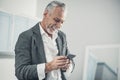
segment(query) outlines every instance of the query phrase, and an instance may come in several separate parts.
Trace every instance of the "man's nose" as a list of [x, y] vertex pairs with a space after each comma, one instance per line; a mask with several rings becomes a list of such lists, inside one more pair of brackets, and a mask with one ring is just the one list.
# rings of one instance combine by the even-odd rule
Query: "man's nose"
[[56, 24], [57, 28], [61, 28], [62, 24], [61, 22], [57, 22]]

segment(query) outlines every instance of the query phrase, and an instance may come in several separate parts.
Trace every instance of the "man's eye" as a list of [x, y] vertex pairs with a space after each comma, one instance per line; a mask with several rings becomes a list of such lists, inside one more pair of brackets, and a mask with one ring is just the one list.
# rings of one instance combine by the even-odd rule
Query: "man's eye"
[[55, 22], [60, 22], [60, 20], [59, 19], [55, 19], [54, 18]]
[[63, 21], [57, 18], [54, 18], [54, 21], [58, 23], [59, 23], [59, 22], [63, 24]]

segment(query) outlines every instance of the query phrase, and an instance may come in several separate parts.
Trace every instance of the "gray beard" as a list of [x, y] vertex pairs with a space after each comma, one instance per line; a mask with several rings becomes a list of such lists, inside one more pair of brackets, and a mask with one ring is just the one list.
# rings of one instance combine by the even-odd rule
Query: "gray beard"
[[58, 28], [57, 30], [55, 25], [48, 25], [47, 30], [48, 33], [51, 34], [52, 34], [58, 31]]

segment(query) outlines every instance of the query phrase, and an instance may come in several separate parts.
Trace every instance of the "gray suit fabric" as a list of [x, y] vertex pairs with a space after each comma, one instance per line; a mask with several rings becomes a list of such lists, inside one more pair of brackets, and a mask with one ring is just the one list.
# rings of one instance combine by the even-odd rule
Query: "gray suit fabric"
[[[28, 30], [20, 34], [15, 47], [15, 73], [16, 77], [20, 80], [38, 80], [37, 68], [37, 64], [46, 63], [46, 60], [43, 42], [41, 34], [40, 33], [39, 24], [38, 22], [35, 26]], [[58, 38], [56, 39], [57, 45], [59, 52], [58, 51], [58, 56], [61, 55], [68, 55], [69, 53], [68, 49], [67, 48], [67, 44], [65, 34], [63, 32], [59, 31], [58, 34]], [[66, 80], [66, 79], [63, 73], [65, 72], [61, 70], [62, 78], [62, 80]], [[42, 80], [46, 80], [47, 75], [46, 78]], [[46, 75], [48, 74], [44, 74]]]

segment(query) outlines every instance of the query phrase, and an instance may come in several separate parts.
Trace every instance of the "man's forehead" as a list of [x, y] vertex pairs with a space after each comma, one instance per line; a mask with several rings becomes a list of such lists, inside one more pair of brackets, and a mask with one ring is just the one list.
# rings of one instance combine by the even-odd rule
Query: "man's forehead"
[[63, 15], [64, 13], [64, 12], [63, 8], [59, 7], [56, 7], [53, 9], [53, 13], [60, 14], [58, 15]]
[[60, 8], [56, 8], [55, 10], [54, 8], [53, 15], [53, 16], [59, 18], [63, 18], [64, 19], [65, 14], [63, 10]]

